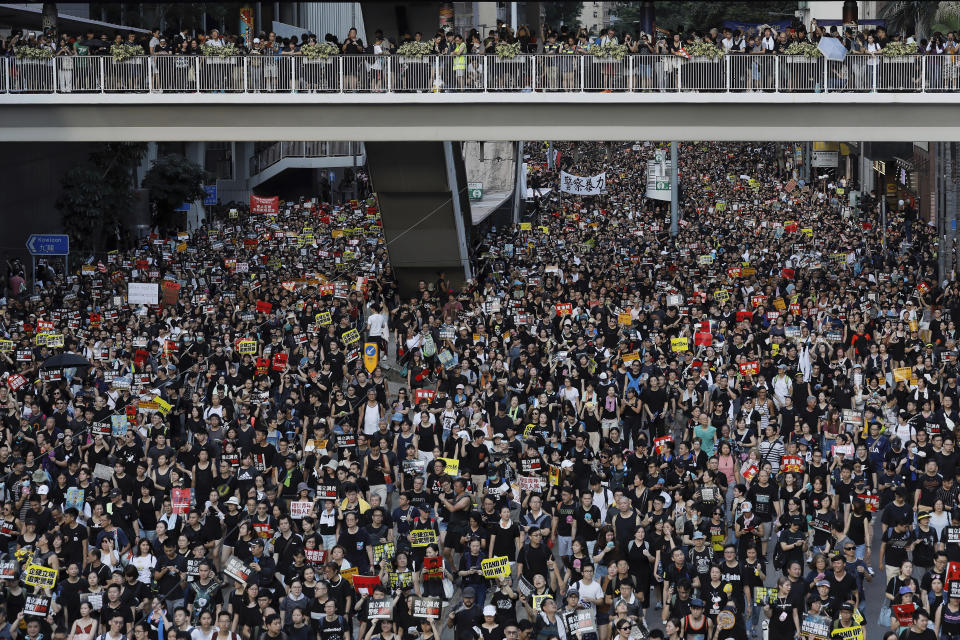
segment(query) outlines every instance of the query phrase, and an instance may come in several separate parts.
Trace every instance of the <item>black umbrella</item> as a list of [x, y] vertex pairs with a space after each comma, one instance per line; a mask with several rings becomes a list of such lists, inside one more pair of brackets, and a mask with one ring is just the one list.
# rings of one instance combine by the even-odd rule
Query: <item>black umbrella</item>
[[41, 369], [47, 370], [54, 369], [61, 369], [79, 367], [90, 367], [94, 365], [81, 355], [73, 353], [62, 353], [49, 358], [41, 365]]

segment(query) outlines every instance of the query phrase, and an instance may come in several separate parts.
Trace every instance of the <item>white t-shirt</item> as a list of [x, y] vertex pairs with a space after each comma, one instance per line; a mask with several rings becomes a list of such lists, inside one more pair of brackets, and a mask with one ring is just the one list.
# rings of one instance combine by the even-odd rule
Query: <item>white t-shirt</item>
[[384, 314], [378, 313], [374, 313], [367, 318], [367, 327], [369, 335], [375, 337], [388, 337], [389, 333], [387, 318]]
[[589, 601], [586, 599], [604, 599], [604, 592], [602, 587], [598, 581], [594, 580], [587, 585], [583, 580], [579, 580], [574, 586], [580, 594], [581, 601]]

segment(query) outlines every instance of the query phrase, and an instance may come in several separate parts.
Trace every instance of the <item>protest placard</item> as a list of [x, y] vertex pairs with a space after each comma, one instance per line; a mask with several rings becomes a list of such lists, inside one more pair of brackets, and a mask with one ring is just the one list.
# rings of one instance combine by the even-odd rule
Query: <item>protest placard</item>
[[113, 467], [96, 462], [92, 476], [99, 480], [111, 481], [114, 473]]
[[79, 487], [71, 487], [67, 489], [65, 497], [65, 508], [75, 508], [82, 513], [83, 509], [85, 494], [85, 490]]
[[444, 473], [450, 476], [455, 477], [459, 476], [459, 466], [460, 462], [459, 459], [438, 457], [437, 459], [444, 462], [445, 466]]
[[385, 560], [392, 560], [396, 555], [396, 544], [391, 542], [392, 543], [386, 543], [375, 545], [373, 547], [373, 556], [375, 564], [379, 564]]
[[224, 568], [224, 573], [228, 576], [242, 583], [246, 584], [250, 576], [250, 568], [241, 560], [235, 556], [231, 556], [228, 560]]
[[665, 435], [654, 439], [654, 448], [658, 455], [663, 453], [665, 449], [665, 444], [673, 442], [673, 437], [669, 435]]
[[29, 616], [45, 618], [50, 612], [50, 608], [51, 598], [38, 595], [27, 595], [25, 601], [23, 611], [24, 616]]
[[684, 337], [678, 338], [671, 338], [671, 348], [673, 352], [684, 352], [689, 349], [688, 338]]
[[416, 618], [438, 619], [440, 614], [440, 599], [431, 597], [414, 597], [412, 615]]
[[16, 572], [17, 564], [15, 560], [0, 561], [0, 580], [11, 580], [16, 578]]
[[781, 466], [780, 468], [781, 472], [803, 473], [804, 465], [804, 461], [802, 457], [798, 456], [784, 456], [781, 461]]
[[184, 515], [189, 512], [191, 501], [191, 489], [171, 489], [171, 496], [172, 512], [175, 514]]
[[579, 608], [573, 611], [564, 612], [564, 620], [566, 624], [567, 633], [572, 635], [581, 634], [577, 637], [597, 631], [593, 606], [588, 608]]
[[363, 596], [369, 596], [373, 593], [373, 589], [382, 583], [379, 576], [368, 576], [356, 574], [352, 576], [352, 584], [357, 593]]
[[372, 599], [367, 602], [367, 615], [368, 619], [391, 619], [392, 615], [393, 603], [392, 599], [387, 598], [385, 599]]
[[56, 583], [58, 574], [57, 570], [40, 565], [35, 564], [31, 564], [27, 566], [23, 582], [28, 585], [39, 587], [53, 588]]
[[415, 548], [421, 548], [437, 542], [437, 533], [432, 529], [415, 529], [410, 532], [409, 537], [411, 546]]
[[359, 342], [360, 338], [359, 333], [357, 329], [351, 329], [341, 334], [341, 338], [345, 345], [350, 345]]
[[833, 620], [829, 617], [816, 615], [817, 614], [806, 613], [803, 617], [801, 625], [801, 634], [808, 640], [829, 640]]
[[491, 579], [502, 578], [510, 576], [510, 564], [508, 556], [496, 556], [496, 557], [485, 559], [481, 561], [481, 568], [484, 578]]
[[520, 489], [524, 491], [540, 491], [541, 487], [541, 478], [533, 476], [518, 476], [517, 482]]
[[301, 519], [310, 515], [313, 509], [313, 502], [308, 500], [303, 501], [295, 501], [290, 503], [290, 516], [294, 519]]

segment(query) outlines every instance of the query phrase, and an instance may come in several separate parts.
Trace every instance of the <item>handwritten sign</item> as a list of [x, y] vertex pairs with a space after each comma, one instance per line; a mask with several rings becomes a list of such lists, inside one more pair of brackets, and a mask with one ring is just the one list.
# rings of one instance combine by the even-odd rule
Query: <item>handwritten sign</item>
[[485, 559], [481, 561], [481, 568], [484, 578], [491, 579], [504, 578], [510, 576], [510, 569], [509, 558], [506, 556], [498, 556], [491, 558]]

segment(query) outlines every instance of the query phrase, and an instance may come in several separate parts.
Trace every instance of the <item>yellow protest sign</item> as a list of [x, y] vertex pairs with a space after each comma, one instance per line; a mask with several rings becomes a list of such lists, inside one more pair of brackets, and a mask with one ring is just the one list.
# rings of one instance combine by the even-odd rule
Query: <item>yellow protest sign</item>
[[24, 578], [24, 583], [31, 586], [52, 588], [56, 583], [58, 574], [57, 570], [40, 565], [30, 564], [27, 568], [26, 574]]
[[626, 312], [622, 313], [618, 313], [618, 324], [622, 326], [630, 326], [632, 323], [632, 316], [630, 312]]
[[632, 352], [621, 355], [621, 358], [624, 363], [628, 363], [639, 359], [639, 352]]
[[481, 561], [481, 569], [484, 578], [489, 579], [505, 578], [511, 576], [509, 558], [506, 556], [499, 556], [491, 558], [485, 559]]
[[537, 228], [545, 235], [549, 235], [549, 227], [545, 225], [541, 225]]
[[684, 352], [689, 349], [688, 340], [685, 336], [680, 338], [671, 338], [671, 348], [673, 352]]
[[773, 300], [773, 304], [776, 309], [782, 311], [786, 309], [786, 305], [785, 301], [782, 297], [778, 297]]
[[831, 635], [831, 639], [846, 640], [863, 640], [865, 637], [865, 631], [863, 627], [858, 625], [859, 626], [853, 627], [837, 628], [832, 630]]
[[438, 457], [438, 459], [444, 462], [445, 466], [444, 473], [448, 475], [455, 476], [459, 476], [459, 466], [460, 462], [458, 459], [446, 458]]
[[811, 228], [802, 228], [801, 227], [800, 232], [809, 237], [812, 237], [813, 233], [813, 229]]
[[348, 345], [359, 342], [360, 338], [359, 332], [355, 328], [345, 332], [341, 335], [344, 344]]
[[421, 548], [437, 542], [437, 533], [432, 529], [416, 529], [410, 531], [409, 538], [411, 546], [415, 548]]
[[543, 601], [549, 598], [554, 598], [550, 593], [540, 595], [536, 594], [532, 595], [532, 602], [534, 611], [538, 612], [541, 610]]
[[50, 334], [44, 333], [40, 333], [34, 336], [34, 342], [35, 346], [47, 346], [48, 342], [47, 343]]
[[528, 222], [521, 222], [520, 225], [520, 231], [531, 231], [532, 229], [532, 223]]
[[0, 340], [0, 352], [12, 352], [14, 349], [14, 342], [11, 340], [2, 339], [4, 340]]
[[318, 324], [323, 326], [330, 325], [332, 321], [331, 314], [330, 312], [321, 312], [315, 315], [315, 320]]
[[341, 577], [347, 580], [353, 586], [353, 578], [359, 574], [359, 568], [355, 566], [348, 569], [344, 569], [340, 571]]
[[550, 486], [559, 486], [560, 474], [560, 467], [553, 465], [549, 465], [549, 479], [548, 481]]
[[252, 355], [256, 354], [257, 350], [257, 341], [250, 339], [244, 339], [239, 342], [237, 348], [238, 353], [242, 355]]
[[157, 409], [162, 415], [166, 415], [172, 409], [172, 405], [164, 400], [158, 396], [154, 396], [153, 400], [157, 405]]
[[724, 302], [728, 300], [730, 296], [729, 291], [722, 289], [720, 290], [716, 290], [713, 295], [714, 299], [720, 302]]

